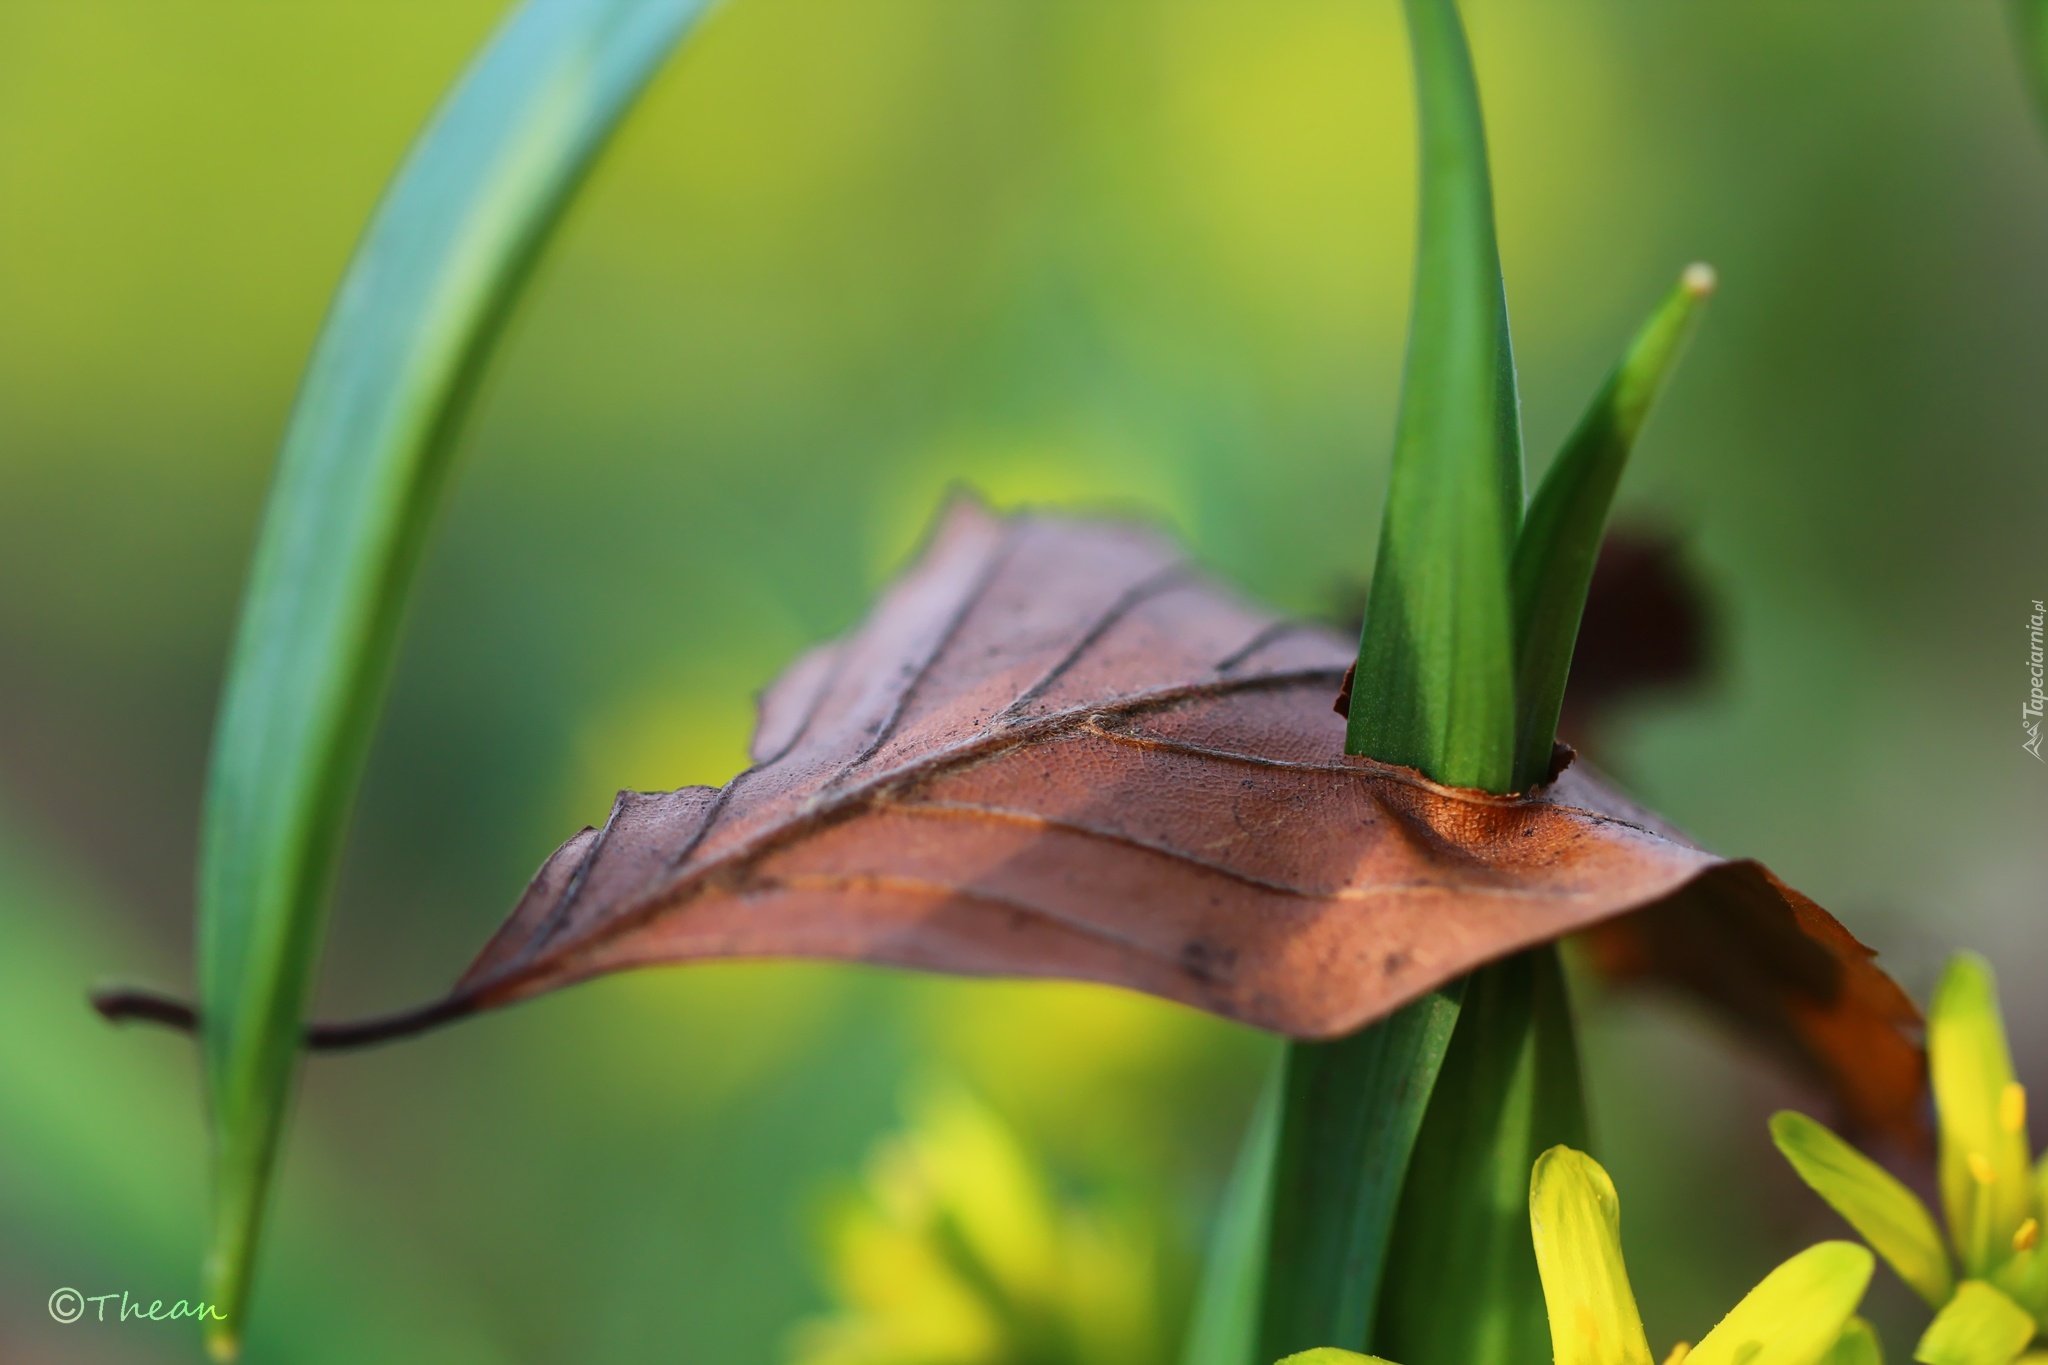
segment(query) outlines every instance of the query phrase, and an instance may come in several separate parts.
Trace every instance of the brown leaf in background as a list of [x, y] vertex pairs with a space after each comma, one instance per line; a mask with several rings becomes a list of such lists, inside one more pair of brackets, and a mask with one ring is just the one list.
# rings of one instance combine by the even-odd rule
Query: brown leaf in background
[[1570, 676], [1558, 727], [1561, 737], [1598, 759], [1608, 723], [1617, 709], [1652, 695], [1686, 689], [1700, 684], [1712, 671], [1715, 610], [1711, 598], [1690, 571], [1677, 536], [1652, 529], [1623, 526], [1611, 531], [1602, 542], [1572, 656]]
[[[1299, 1038], [1340, 1036], [1491, 959], [1637, 912], [1598, 943], [1611, 965], [1682, 984], [1836, 1092], [1857, 1121], [1909, 1129], [1921, 1080], [1914, 1008], [1837, 921], [1755, 865], [1707, 854], [1577, 769], [1521, 798], [1443, 787], [1410, 770], [1346, 756], [1332, 703], [1352, 642], [1246, 605], [1195, 574], [1160, 536], [1128, 526], [1040, 517], [1001, 519], [966, 501], [951, 508], [925, 553], [852, 635], [803, 655], [763, 697], [751, 768], [723, 788], [621, 794], [603, 830], [585, 830], [559, 848], [447, 998], [410, 1018], [452, 1019], [627, 967], [715, 958], [831, 958], [957, 973], [1066, 978], [1119, 984]], [[400, 1031], [387, 1022], [325, 1030], [332, 1046]]]

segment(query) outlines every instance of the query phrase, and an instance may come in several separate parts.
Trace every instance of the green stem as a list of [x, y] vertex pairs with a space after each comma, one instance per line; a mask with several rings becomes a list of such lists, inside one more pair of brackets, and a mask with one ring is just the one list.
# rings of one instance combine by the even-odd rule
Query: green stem
[[[1482, 118], [1469, 51], [1454, 0], [1405, 0], [1420, 117], [1420, 226], [1410, 341], [1385, 512], [1352, 693], [1346, 751], [1414, 767], [1443, 782], [1507, 792], [1513, 772], [1515, 717], [1510, 565], [1523, 500], [1520, 424]], [[1363, 1350], [1371, 1337], [1393, 1222], [1413, 1145], [1458, 1015], [1461, 982], [1343, 1040], [1288, 1047], [1257, 1356], [1262, 1362], [1321, 1345]]]
[[1265, 1362], [1320, 1345], [1363, 1351], [1371, 1337], [1390, 1234], [1413, 1145], [1459, 1014], [1460, 985], [1424, 997], [1370, 1028], [1331, 1043], [1293, 1043], [1286, 1052], [1280, 1135], [1273, 1172], [1271, 1218], [1257, 1361]]
[[1531, 1168], [1540, 1152], [1560, 1143], [1584, 1149], [1587, 1126], [1572, 1016], [1557, 948], [1546, 945], [1484, 968], [1469, 978], [1459, 1019], [1416, 1143], [1394, 1230], [1373, 1351], [1405, 1365], [1522, 1365], [1547, 1358], [1552, 1341], [1529, 1228], [1528, 1195]]

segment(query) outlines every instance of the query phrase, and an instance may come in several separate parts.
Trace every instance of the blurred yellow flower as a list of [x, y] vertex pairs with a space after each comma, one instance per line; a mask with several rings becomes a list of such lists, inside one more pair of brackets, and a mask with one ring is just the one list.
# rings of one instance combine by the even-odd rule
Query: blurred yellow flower
[[1155, 1238], [1139, 1219], [1057, 1197], [1048, 1173], [1018, 1136], [988, 1107], [958, 1088], [929, 1092], [913, 1105], [909, 1126], [879, 1144], [857, 1189], [843, 1196], [826, 1215], [826, 1275], [839, 1311], [799, 1327], [793, 1342], [792, 1365], [1140, 1365], [1163, 1360], [1167, 1338], [1160, 1322]]

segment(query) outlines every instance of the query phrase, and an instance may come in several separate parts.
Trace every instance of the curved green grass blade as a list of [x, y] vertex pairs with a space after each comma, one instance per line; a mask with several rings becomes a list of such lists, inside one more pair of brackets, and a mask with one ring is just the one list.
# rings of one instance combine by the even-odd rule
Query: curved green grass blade
[[1181, 1365], [1254, 1365], [1263, 1274], [1271, 1214], [1271, 1186], [1279, 1129], [1282, 1070], [1277, 1064], [1262, 1088], [1226, 1188], [1211, 1239], [1186, 1342], [1181, 1353]]
[[1420, 769], [1440, 781], [1505, 793], [1512, 785], [1515, 721], [1510, 566], [1523, 499], [1520, 421], [1480, 102], [1470, 58], [1454, 0], [1406, 0], [1421, 126], [1420, 226], [1410, 337], [1388, 494], [1356, 672], [1347, 738], [1347, 751]]
[[1775, 1144], [1802, 1179], [1863, 1236], [1905, 1282], [1935, 1309], [1947, 1302], [1954, 1290], [1954, 1277], [1946, 1247], [1932, 1214], [1918, 1196], [1878, 1165], [1814, 1119], [1792, 1111], [1780, 1111], [1769, 1122]]
[[1514, 787], [1520, 791], [1543, 781], [1549, 772], [1557, 723], [1580, 622], [1611, 505], [1629, 455], [1657, 397], [1680, 357], [1701, 303], [1713, 292], [1712, 269], [1696, 263], [1688, 268], [1645, 323], [1548, 470], [1530, 502], [1515, 543], [1512, 571], [1515, 629], [1517, 730]]
[[2012, 0], [2010, 9], [2022, 71], [2040, 114], [2048, 120], [2048, 0]]
[[1403, 1189], [1371, 1349], [1405, 1365], [1518, 1365], [1547, 1358], [1553, 1342], [1530, 1231], [1528, 1200], [1532, 1167], [1541, 1153], [1558, 1145], [1585, 1148], [1587, 1124], [1570, 1004], [1556, 947], [1548, 944], [1483, 968], [1469, 979], [1455, 1031], [1428, 1107]]
[[1272, 1360], [1321, 1345], [1363, 1350], [1371, 1337], [1390, 1236], [1411, 1152], [1458, 1016], [1462, 981], [1412, 1003], [1376, 1025], [1331, 1043], [1294, 1043], [1287, 1048], [1280, 1132], [1272, 1182], [1272, 1207], [1257, 1360]]
[[210, 1346], [232, 1356], [243, 1322], [263, 1205], [280, 1135], [332, 870], [424, 535], [446, 474], [452, 433], [492, 337], [548, 231], [608, 135], [708, 0], [531, 0], [503, 23], [431, 120], [377, 209], [334, 300], [298, 395], [263, 520], [216, 731], [202, 830], [199, 927], [204, 1048], [215, 1132], [215, 1223], [206, 1276], [206, 1297], [228, 1312]]

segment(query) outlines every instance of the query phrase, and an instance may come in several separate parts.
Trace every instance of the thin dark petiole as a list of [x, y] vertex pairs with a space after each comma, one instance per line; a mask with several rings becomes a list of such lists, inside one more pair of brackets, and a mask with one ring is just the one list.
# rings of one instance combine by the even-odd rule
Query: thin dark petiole
[[[344, 1051], [415, 1036], [469, 1015], [479, 1007], [474, 999], [452, 996], [421, 1007], [344, 1023], [310, 1024], [304, 1029], [303, 1048], [315, 1052]], [[91, 992], [88, 1001], [99, 1015], [110, 1022], [146, 1022], [189, 1034], [197, 1034], [200, 1019], [195, 1008], [185, 1001], [139, 988], [110, 988]]]

